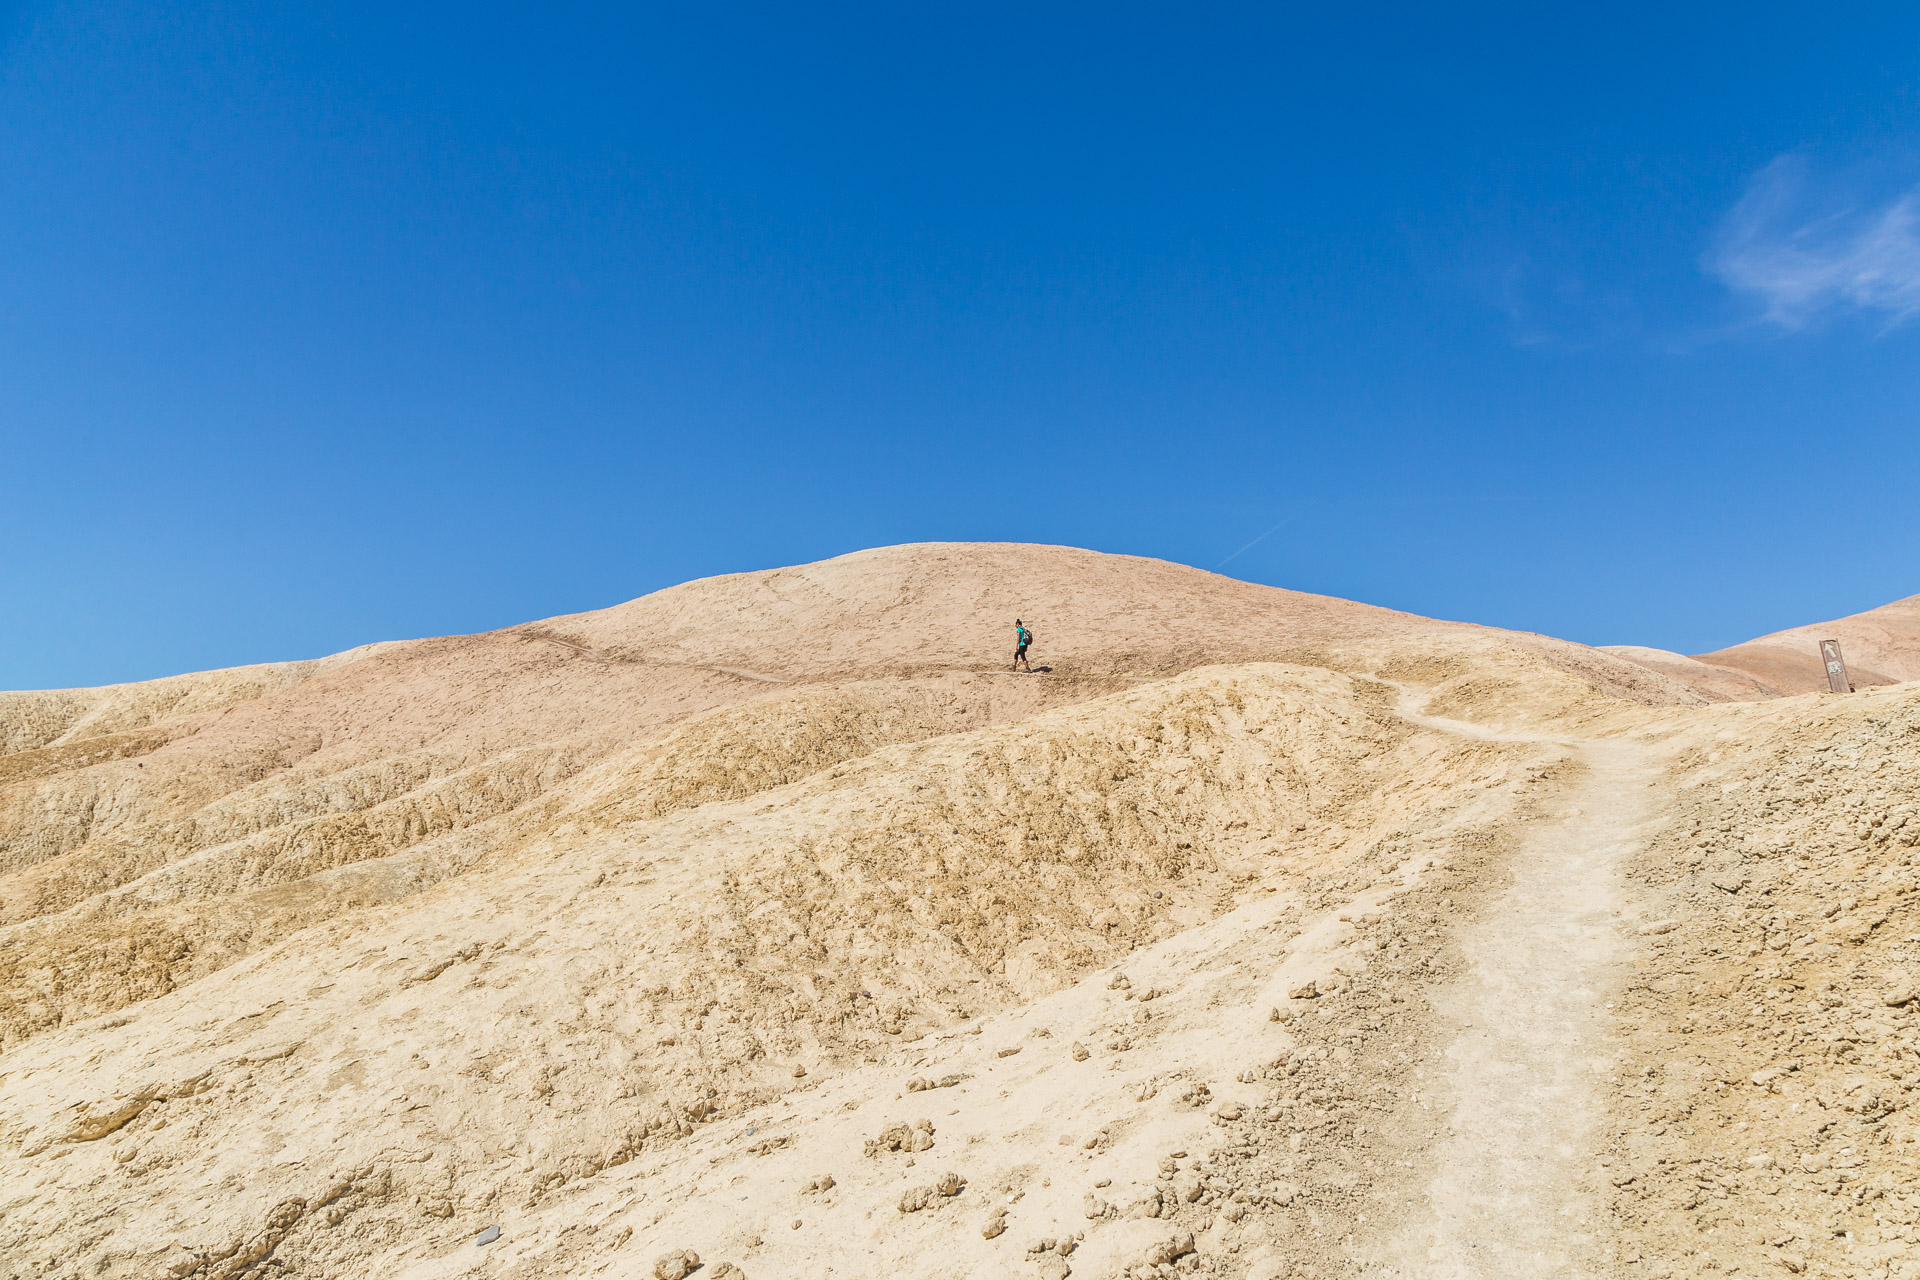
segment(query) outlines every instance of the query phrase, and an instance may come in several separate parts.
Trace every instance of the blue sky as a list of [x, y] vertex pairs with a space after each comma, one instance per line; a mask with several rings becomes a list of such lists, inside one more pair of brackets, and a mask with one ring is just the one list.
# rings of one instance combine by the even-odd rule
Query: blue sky
[[469, 631], [609, 604], [685, 579], [924, 539], [1024, 539], [1159, 556], [1271, 583], [1582, 640], [1702, 650], [1920, 591], [1920, 130], [1920, 10], [1898, 5], [1661, 7], [1067, 6], [125, 6], [103, 1], [0, 8], [0, 599], [0, 688], [71, 686], [329, 652], [374, 639]]

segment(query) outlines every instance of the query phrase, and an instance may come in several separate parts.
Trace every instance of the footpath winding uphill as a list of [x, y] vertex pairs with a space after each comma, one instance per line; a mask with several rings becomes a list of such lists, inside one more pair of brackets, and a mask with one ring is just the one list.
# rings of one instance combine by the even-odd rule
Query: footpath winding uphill
[[[1920, 1277], [1914, 1089], [1920, 1086], [1920, 684], [1791, 697], [1648, 650], [1607, 652], [1236, 583], [1181, 567], [1057, 548], [936, 545], [686, 585], [611, 610], [496, 632], [110, 689], [0, 696], [0, 1276], [347, 1277], [1255, 1277]], [[1000, 670], [1013, 615], [1036, 621], [1044, 676]], [[1903, 661], [1898, 634], [1881, 627], [1883, 671]]]

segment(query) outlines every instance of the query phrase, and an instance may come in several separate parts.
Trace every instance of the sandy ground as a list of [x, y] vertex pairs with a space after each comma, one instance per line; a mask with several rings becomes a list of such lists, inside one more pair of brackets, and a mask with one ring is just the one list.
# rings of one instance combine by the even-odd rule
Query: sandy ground
[[[612, 610], [493, 633], [134, 686], [0, 697], [0, 1276], [657, 1276], [670, 1274], [776, 1276], [1915, 1276], [1915, 908], [1920, 685], [1744, 702], [1647, 660], [1245, 585], [1173, 566], [1055, 548], [902, 548], [681, 587]], [[998, 669], [1016, 612], [1039, 632], [1034, 677]]]

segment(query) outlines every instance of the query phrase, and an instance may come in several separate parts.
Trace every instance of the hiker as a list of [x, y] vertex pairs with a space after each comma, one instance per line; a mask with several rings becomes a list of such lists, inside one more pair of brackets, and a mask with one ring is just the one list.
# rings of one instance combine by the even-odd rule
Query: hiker
[[1032, 641], [1032, 634], [1024, 625], [1021, 619], [1016, 619], [1016, 649], [1012, 669], [1025, 668], [1030, 674], [1032, 669], [1026, 657], [1028, 648]]

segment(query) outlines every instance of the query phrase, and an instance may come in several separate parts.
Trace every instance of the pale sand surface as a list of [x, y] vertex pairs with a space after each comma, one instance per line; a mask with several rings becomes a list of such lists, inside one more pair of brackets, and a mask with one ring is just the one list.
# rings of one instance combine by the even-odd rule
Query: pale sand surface
[[[1920, 685], [1787, 697], [1741, 657], [1590, 648], [1241, 583], [1157, 561], [1035, 546], [931, 544], [691, 583], [613, 608], [504, 630], [104, 689], [0, 695], [0, 1276], [651, 1276], [670, 1250], [697, 1251], [704, 1276], [1135, 1276], [1920, 1276], [1909, 1090], [1920, 1085], [1914, 1018]], [[1878, 673], [1918, 672], [1902, 601], [1857, 652]], [[1037, 676], [1006, 672], [1015, 615], [1035, 629]]]

